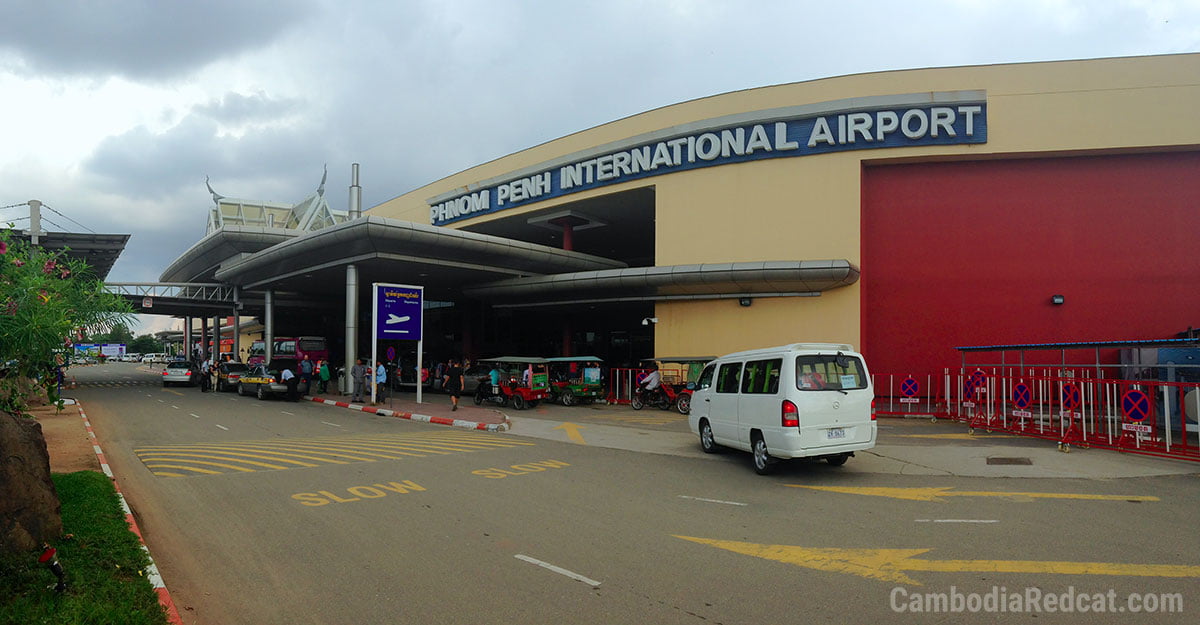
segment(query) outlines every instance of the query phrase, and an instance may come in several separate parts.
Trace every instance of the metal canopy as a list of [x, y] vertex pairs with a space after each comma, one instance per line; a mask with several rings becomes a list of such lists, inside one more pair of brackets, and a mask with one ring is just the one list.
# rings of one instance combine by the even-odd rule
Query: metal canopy
[[464, 289], [467, 295], [498, 302], [516, 302], [525, 305], [611, 301], [660, 300], [750, 296], [808, 296], [852, 284], [858, 280], [860, 270], [847, 260], [810, 260], [701, 264], [629, 268], [513, 278]]
[[[130, 238], [130, 234], [108, 234], [53, 232], [42, 232], [39, 236], [39, 247], [48, 251], [65, 251], [66, 256], [86, 262], [100, 280], [105, 279]], [[19, 230], [13, 230], [13, 237], [29, 241], [30, 237]]]
[[400, 282], [425, 286], [432, 299], [458, 297], [462, 286], [504, 277], [624, 267], [623, 262], [541, 245], [374, 216], [360, 218], [291, 239], [254, 254], [223, 263], [215, 273], [217, 280], [239, 285], [245, 290], [286, 290], [304, 293], [335, 293], [344, 290], [344, 267], [350, 263], [359, 267], [360, 285], [376, 281]]

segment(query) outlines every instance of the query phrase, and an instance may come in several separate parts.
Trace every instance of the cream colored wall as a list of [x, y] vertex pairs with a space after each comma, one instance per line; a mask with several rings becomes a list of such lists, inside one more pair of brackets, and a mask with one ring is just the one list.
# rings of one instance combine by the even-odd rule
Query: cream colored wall
[[818, 297], [752, 298], [751, 306], [743, 308], [736, 299], [664, 302], [656, 305], [656, 315], [660, 321], [654, 326], [655, 356], [717, 356], [736, 351], [799, 342], [844, 342], [859, 346], [858, 316], [845, 314], [851, 308], [857, 308], [858, 287], [852, 286], [827, 292]]
[[[452, 228], [525, 213], [637, 187], [653, 186], [656, 191], [656, 264], [663, 265], [744, 261], [845, 259], [857, 265], [860, 261], [860, 189], [863, 163], [910, 159], [982, 158], [1079, 152], [1200, 146], [1200, 116], [1194, 112], [1200, 97], [1200, 53], [1163, 56], [913, 70], [854, 75], [740, 91], [672, 105], [576, 133], [461, 172], [379, 205], [372, 213], [429, 224], [428, 198], [575, 152], [688, 123], [738, 113], [860, 97], [981, 89], [987, 92], [988, 143], [984, 144], [860, 150], [765, 160], [684, 171], [606, 187], [459, 222]], [[750, 308], [739, 307], [736, 300], [657, 303], [656, 355], [706, 355], [798, 341], [860, 342], [860, 302], [858, 285], [826, 292], [819, 298], [758, 298]]]

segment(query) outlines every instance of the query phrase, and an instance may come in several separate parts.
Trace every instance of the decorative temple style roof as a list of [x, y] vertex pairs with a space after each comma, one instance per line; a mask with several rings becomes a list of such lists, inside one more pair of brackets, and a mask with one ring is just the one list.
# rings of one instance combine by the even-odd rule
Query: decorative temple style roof
[[225, 226], [256, 226], [308, 232], [318, 230], [344, 222], [348, 219], [348, 213], [330, 208], [324, 196], [327, 168], [318, 188], [314, 193], [298, 203], [291, 205], [283, 203], [228, 198], [214, 191], [206, 176], [206, 185], [212, 197], [214, 205], [209, 212], [205, 234], [209, 235]]

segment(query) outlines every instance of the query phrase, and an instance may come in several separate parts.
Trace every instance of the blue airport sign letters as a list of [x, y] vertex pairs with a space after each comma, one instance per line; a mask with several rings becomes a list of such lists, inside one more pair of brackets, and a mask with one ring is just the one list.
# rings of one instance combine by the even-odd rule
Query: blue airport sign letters
[[686, 170], [765, 159], [811, 155], [861, 149], [987, 143], [987, 105], [984, 101], [843, 110], [783, 119], [718, 127], [628, 146], [596, 156], [526, 171], [523, 175], [494, 184], [487, 184], [450, 198], [443, 196], [430, 201], [430, 223], [436, 226], [599, 187]]

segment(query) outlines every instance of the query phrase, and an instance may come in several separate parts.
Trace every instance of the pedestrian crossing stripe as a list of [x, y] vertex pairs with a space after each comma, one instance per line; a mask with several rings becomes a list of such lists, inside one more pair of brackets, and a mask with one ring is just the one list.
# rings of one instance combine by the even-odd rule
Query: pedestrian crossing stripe
[[136, 448], [134, 452], [153, 474], [160, 477], [179, 477], [307, 468], [329, 465], [398, 460], [535, 445], [522, 439], [476, 432], [465, 431], [383, 435], [339, 436], [298, 439], [278, 439], [217, 443], [179, 444]]

